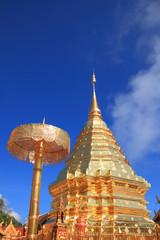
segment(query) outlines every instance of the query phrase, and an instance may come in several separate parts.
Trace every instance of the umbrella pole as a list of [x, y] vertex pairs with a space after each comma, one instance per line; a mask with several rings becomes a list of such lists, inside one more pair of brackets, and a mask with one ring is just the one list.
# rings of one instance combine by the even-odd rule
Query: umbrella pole
[[35, 154], [35, 160], [33, 172], [32, 189], [30, 203], [30, 208], [29, 215], [28, 220], [29, 218], [28, 225], [28, 231], [27, 240], [33, 240], [37, 239], [38, 218], [38, 214], [40, 198], [41, 179], [42, 173], [43, 160], [44, 156], [43, 141], [41, 141], [38, 145]]

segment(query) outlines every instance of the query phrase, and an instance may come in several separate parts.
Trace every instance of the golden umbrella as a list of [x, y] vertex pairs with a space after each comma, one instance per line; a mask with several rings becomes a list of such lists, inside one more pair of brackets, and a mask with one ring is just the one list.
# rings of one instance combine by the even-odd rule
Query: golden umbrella
[[16, 128], [12, 131], [11, 135], [7, 144], [7, 148], [10, 154], [11, 153], [13, 157], [17, 157], [21, 161], [23, 160], [29, 163], [31, 162], [34, 163], [33, 175], [31, 196], [30, 205], [28, 228], [28, 232], [27, 239], [36, 239], [37, 237], [38, 218], [38, 214], [40, 194], [41, 180], [42, 170], [42, 166], [49, 164], [54, 165], [57, 163], [61, 163], [62, 161], [67, 159], [70, 149], [70, 138], [67, 132], [66, 132], [61, 129], [51, 125], [48, 125], [43, 122], [42, 124], [28, 124], [22, 125]]

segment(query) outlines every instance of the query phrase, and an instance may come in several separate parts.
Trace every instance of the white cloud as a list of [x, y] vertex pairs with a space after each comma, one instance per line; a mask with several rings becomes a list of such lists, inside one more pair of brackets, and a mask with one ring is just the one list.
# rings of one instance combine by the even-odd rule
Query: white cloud
[[123, 28], [123, 35], [121, 30], [121, 36], [130, 32], [133, 25], [142, 30], [137, 39], [137, 42], [143, 39], [146, 39], [148, 50], [147, 60], [149, 60], [150, 65], [148, 69], [139, 71], [137, 74], [130, 79], [128, 87], [128, 92], [123, 94], [123, 93], [115, 97], [115, 102], [112, 109], [113, 123], [112, 129], [126, 154], [129, 160], [129, 161], [141, 159], [149, 153], [155, 153], [160, 152], [160, 33], [155, 30], [158, 25], [160, 28], [160, 2], [156, 1], [140, 1], [139, 3], [133, 11], [136, 15], [136, 19], [131, 18]]
[[[140, 8], [139, 8], [143, 14], [143, 16], [141, 13], [141, 19], [144, 27], [146, 27], [146, 29], [151, 28], [157, 28], [155, 27], [160, 26], [160, 16], [159, 12], [160, 8], [160, 2], [158, 1], [148, 1], [144, 0], [139, 2], [142, 2], [139, 4]], [[139, 13], [140, 15], [140, 12]]]
[[[120, 0], [115, 11], [115, 16], [117, 28], [116, 30], [117, 30], [112, 37], [111, 42], [112, 48], [112, 52], [113, 54], [121, 51], [126, 47], [125, 41], [129, 39], [127, 38], [129, 34], [132, 34], [132, 38], [129, 40], [134, 41], [132, 42], [138, 46], [135, 47], [142, 47], [146, 48], [146, 44], [148, 45], [147, 47], [153, 47], [152, 44], [152, 37], [157, 35], [160, 34], [160, 1], [158, 0], [151, 0], [153, 1], [148, 0], [130, 1], [126, 2], [126, 1]], [[135, 43], [135, 37], [137, 37], [137, 41]], [[113, 56], [118, 59], [118, 56]]]
[[0, 199], [3, 199], [4, 201], [4, 205], [3, 212], [7, 214], [8, 212], [9, 215], [14, 217], [17, 221], [21, 221], [21, 219], [20, 215], [13, 210], [13, 209], [8, 206], [9, 204], [8, 200], [4, 198], [3, 197], [0, 193]]
[[21, 221], [21, 218], [19, 214], [17, 213], [12, 209], [10, 209], [10, 211], [9, 215], [14, 217], [17, 221]]

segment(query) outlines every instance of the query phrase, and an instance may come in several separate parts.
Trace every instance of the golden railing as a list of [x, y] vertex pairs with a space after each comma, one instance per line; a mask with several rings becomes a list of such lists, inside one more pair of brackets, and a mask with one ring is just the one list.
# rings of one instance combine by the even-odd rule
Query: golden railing
[[[155, 232], [154, 234], [148, 234], [144, 235], [140, 234], [130, 234], [120, 233], [116, 233], [113, 235], [106, 234], [100, 233], [96, 232], [98, 233], [87, 232], [86, 231], [85, 236], [77, 236], [76, 231], [72, 233], [68, 234], [68, 240], [160, 240], [160, 228], [158, 227]], [[55, 240], [53, 236], [53, 232], [49, 231], [47, 232], [41, 232], [38, 234], [37, 235], [37, 240]], [[1, 239], [12, 240], [27, 240], [27, 237], [25, 236], [21, 237], [11, 237], [10, 239], [8, 238], [3, 238]], [[59, 238], [58, 240], [60, 240]]]

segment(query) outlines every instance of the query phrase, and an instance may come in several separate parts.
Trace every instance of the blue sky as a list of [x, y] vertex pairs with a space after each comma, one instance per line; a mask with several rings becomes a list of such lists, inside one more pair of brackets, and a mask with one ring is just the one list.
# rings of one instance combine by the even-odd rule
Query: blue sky
[[[79, 1], [63, 1], [0, 0], [0, 97], [1, 120], [0, 129], [1, 136], [0, 145], [0, 159], [1, 163], [0, 186], [0, 197], [7, 199], [6, 203], [16, 217], [24, 223], [29, 211], [33, 165], [18, 161], [9, 154], [6, 148], [7, 142], [13, 129], [21, 124], [42, 122], [45, 115], [47, 124], [51, 124], [66, 130], [70, 135], [72, 148], [87, 119], [92, 97], [92, 91], [91, 80], [94, 67], [97, 81], [96, 90], [98, 102], [104, 120], [113, 133], [136, 173], [142, 176], [151, 183], [151, 188], [146, 195], [149, 202], [148, 209], [152, 211], [151, 216], [158, 210], [155, 195], [160, 193], [160, 189], [158, 185], [160, 168], [160, 68], [160, 2], [155, 0], [151, 1], [145, 0], [134, 1], [130, 0], [98, 1], [91, 0]], [[48, 190], [48, 185], [55, 180], [58, 172], [64, 167], [64, 163], [53, 167], [48, 165], [43, 168], [40, 208], [42, 214], [49, 211], [51, 199]]]

